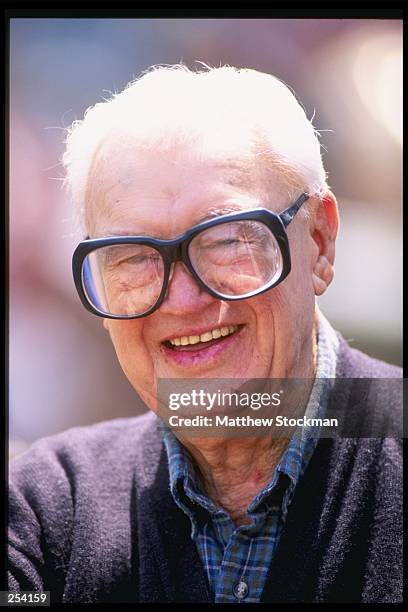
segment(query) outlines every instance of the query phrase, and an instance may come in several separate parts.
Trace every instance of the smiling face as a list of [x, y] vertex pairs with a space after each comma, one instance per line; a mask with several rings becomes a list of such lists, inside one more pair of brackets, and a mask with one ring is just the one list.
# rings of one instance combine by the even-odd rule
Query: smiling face
[[[233, 302], [216, 299], [200, 288], [181, 262], [175, 265], [166, 298], [160, 308], [147, 317], [131, 320], [104, 320], [123, 370], [132, 385], [149, 407], [155, 409], [158, 378], [278, 378], [313, 376], [314, 320], [316, 281], [314, 277], [319, 261], [320, 249], [312, 222], [299, 213], [288, 227], [292, 266], [289, 276], [275, 288], [254, 298]], [[87, 202], [88, 229], [91, 237], [144, 234], [160, 238], [173, 238], [207, 217], [261, 206], [278, 213], [292, 204], [287, 189], [277, 173], [268, 172], [259, 161], [256, 166], [248, 162], [248, 157], [223, 159], [218, 155], [199, 156], [191, 145], [164, 152], [151, 149], [143, 150], [122, 144], [110, 145], [102, 160], [94, 164], [88, 181]]]

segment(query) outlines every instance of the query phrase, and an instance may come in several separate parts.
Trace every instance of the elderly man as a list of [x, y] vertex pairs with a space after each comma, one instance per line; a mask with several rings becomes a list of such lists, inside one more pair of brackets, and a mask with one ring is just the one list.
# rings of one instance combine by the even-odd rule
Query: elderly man
[[[305, 426], [290, 436], [256, 435], [195, 435], [193, 431], [162, 426], [158, 388], [162, 379], [329, 380], [368, 379], [399, 379], [401, 370], [351, 349], [318, 310], [315, 300], [332, 282], [338, 218], [336, 199], [327, 184], [316, 131], [288, 87], [271, 75], [228, 67], [192, 72], [183, 66], [153, 68], [109, 101], [95, 105], [69, 132], [64, 160], [69, 186], [87, 236], [73, 253], [74, 281], [85, 308], [102, 319], [125, 375], [151, 411], [141, 416], [77, 428], [40, 440], [11, 464], [9, 590], [50, 590], [52, 602], [393, 602], [401, 600], [400, 449], [396, 437], [320, 437], [319, 428]], [[398, 396], [389, 394], [386, 407], [370, 392], [314, 386], [302, 395], [301, 414], [324, 417], [331, 404], [340, 415], [352, 410], [361, 419], [397, 411]]]

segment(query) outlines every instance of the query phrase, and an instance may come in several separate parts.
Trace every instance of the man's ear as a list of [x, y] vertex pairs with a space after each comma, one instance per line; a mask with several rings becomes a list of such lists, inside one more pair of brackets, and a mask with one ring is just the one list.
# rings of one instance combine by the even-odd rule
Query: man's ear
[[317, 202], [317, 207], [314, 212], [311, 228], [312, 237], [317, 249], [316, 251], [317, 255], [314, 260], [313, 265], [313, 282], [315, 293], [318, 296], [323, 294], [333, 279], [334, 273], [335, 247], [335, 242], [339, 227], [339, 219], [337, 203], [335, 196], [331, 191], [327, 191], [323, 198]]

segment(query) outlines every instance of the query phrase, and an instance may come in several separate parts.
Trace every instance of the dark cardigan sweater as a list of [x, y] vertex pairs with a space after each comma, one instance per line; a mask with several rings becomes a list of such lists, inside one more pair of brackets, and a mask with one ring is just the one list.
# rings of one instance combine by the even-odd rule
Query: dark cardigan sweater
[[[40, 440], [10, 464], [9, 521], [10, 541], [9, 564], [9, 590], [50, 590], [52, 602], [211, 602], [206, 576], [190, 534], [190, 520], [175, 504], [169, 491], [168, 466], [156, 415], [150, 412], [139, 417], [119, 419], [72, 429]], [[401, 442], [393, 438], [363, 439], [321, 439], [305, 473], [297, 486], [277, 552], [273, 559], [261, 601], [269, 602], [397, 602], [402, 600], [402, 523]], [[337, 376], [345, 378], [399, 378], [401, 369], [372, 359], [350, 347], [341, 339]], [[338, 390], [332, 399], [338, 409], [348, 410], [356, 400]], [[398, 402], [389, 396], [386, 406], [367, 406], [357, 397], [359, 410], [389, 411]]]

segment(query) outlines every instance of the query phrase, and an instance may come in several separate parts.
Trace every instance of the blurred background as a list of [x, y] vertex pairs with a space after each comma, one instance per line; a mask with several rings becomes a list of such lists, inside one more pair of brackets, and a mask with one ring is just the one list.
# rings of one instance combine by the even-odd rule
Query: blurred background
[[145, 410], [121, 370], [101, 321], [83, 309], [76, 294], [71, 275], [71, 254], [81, 237], [73, 222], [73, 206], [61, 189], [64, 129], [76, 119], [82, 119], [85, 109], [123, 87], [152, 64], [183, 62], [193, 69], [198, 59], [213, 66], [228, 64], [272, 73], [291, 86], [321, 133], [330, 185], [338, 200], [341, 218], [334, 282], [319, 305], [331, 322], [356, 348], [395, 364], [401, 364], [402, 304], [402, 22], [398, 20], [338, 19], [16, 19], [10, 21], [10, 233], [9, 408], [10, 456], [20, 454], [33, 440], [71, 427], [113, 418], [135, 415]]

